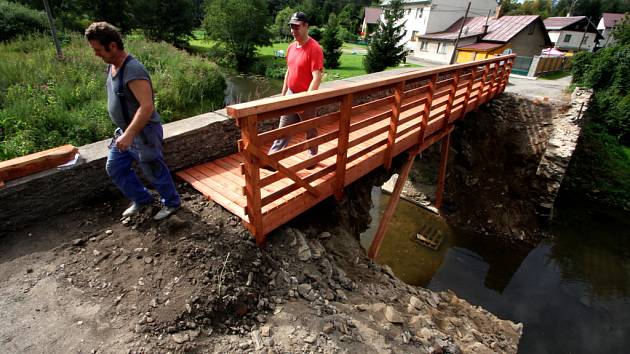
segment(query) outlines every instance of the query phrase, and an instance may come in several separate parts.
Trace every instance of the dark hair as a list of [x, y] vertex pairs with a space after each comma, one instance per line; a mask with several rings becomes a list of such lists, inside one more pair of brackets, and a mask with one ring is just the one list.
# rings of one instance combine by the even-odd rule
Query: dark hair
[[88, 41], [96, 40], [102, 45], [108, 49], [110, 43], [114, 42], [120, 50], [124, 50], [124, 45], [120, 34], [117, 28], [110, 24], [106, 22], [95, 22], [90, 25], [85, 31], [85, 36]]

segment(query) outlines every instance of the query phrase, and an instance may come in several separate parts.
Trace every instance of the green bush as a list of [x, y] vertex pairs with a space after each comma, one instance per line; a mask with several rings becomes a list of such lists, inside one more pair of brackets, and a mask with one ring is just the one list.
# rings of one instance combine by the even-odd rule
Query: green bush
[[320, 42], [323, 36], [323, 33], [321, 29], [317, 27], [313, 26], [311, 27], [309, 27], [308, 33], [310, 37], [314, 39], [318, 42]]
[[[0, 161], [64, 144], [82, 145], [109, 137], [114, 129], [107, 112], [105, 85], [105, 64], [95, 56], [83, 37], [74, 34], [63, 47], [65, 59], [60, 61], [55, 58], [55, 50], [47, 36], [31, 36], [0, 45]], [[139, 39], [128, 39], [125, 43], [130, 52], [146, 66], [151, 75], [155, 90], [156, 108], [166, 122], [218, 109], [222, 106], [224, 98], [225, 80], [216, 65], [202, 58], [189, 55], [165, 43], [144, 42]]]
[[339, 31], [337, 36], [342, 42], [355, 43], [358, 41], [358, 35], [355, 34], [349, 31], [345, 28], [344, 27], [340, 27]]
[[286, 62], [285, 60], [275, 60], [267, 64], [267, 66], [264, 74], [267, 78], [274, 79], [283, 79], [287, 69]]
[[0, 0], [0, 41], [8, 41], [18, 36], [36, 32], [44, 32], [49, 28], [46, 15], [44, 12], [31, 9], [21, 4], [14, 3], [4, 0]]

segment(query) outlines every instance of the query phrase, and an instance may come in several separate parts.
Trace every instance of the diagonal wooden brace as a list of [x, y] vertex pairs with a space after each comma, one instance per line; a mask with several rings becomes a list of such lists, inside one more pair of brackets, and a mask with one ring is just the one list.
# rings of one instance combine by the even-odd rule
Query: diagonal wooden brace
[[265, 164], [270, 166], [283, 174], [292, 180], [300, 186], [304, 188], [315, 197], [319, 197], [319, 193], [314, 187], [307, 183], [299, 177], [296, 173], [285, 167], [278, 162], [272, 159], [267, 155], [261, 152], [257, 147], [252, 144], [247, 144], [244, 149], [255, 156]]

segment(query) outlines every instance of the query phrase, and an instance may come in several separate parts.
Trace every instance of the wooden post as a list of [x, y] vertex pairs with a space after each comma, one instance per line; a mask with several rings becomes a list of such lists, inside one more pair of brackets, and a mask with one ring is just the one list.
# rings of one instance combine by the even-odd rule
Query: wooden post
[[392, 115], [390, 121], [390, 127], [387, 142], [387, 149], [385, 155], [385, 160], [384, 162], [385, 168], [389, 170], [391, 167], [393, 150], [395, 143], [398, 121], [400, 113], [400, 109], [404, 92], [405, 80], [396, 85], [394, 92], [394, 101], [392, 105]]
[[461, 70], [459, 69], [453, 73], [453, 83], [451, 88], [449, 91], [449, 95], [447, 103], [445, 109], [445, 114], [443, 128], [444, 130], [448, 126], [452, 108], [459, 83], [459, 81]]
[[428, 93], [423, 113], [421, 121], [421, 125], [420, 134], [418, 142], [421, 147], [424, 142], [424, 139], [431, 109], [436, 82], [437, 82], [438, 74], [433, 74], [428, 85]]
[[494, 72], [492, 76], [492, 79], [490, 87], [488, 100], [489, 100], [495, 97], [498, 90], [499, 79], [498, 78], [499, 62], [494, 62]]
[[477, 100], [475, 108], [475, 111], [477, 111], [479, 107], [482, 103], [483, 93], [484, 95], [484, 90], [489, 70], [489, 64], [485, 64], [484, 67], [484, 72], [482, 76], [482, 80], [481, 80], [477, 96]]
[[339, 201], [343, 198], [343, 189], [345, 185], [345, 179], [347, 156], [352, 104], [353, 94], [348, 94], [343, 97], [340, 108], [339, 133], [338, 141], [336, 165], [335, 180], [333, 188], [336, 200]]
[[470, 73], [471, 75], [467, 87], [464, 102], [462, 115], [462, 119], [466, 115], [471, 93], [473, 84], [476, 79], [476, 68], [474, 67], [469, 68], [471, 69]]
[[438, 184], [436, 192], [436, 200], [435, 205], [438, 210], [441, 208], [443, 197], [444, 188], [446, 176], [446, 172], [448, 159], [448, 153], [450, 142], [450, 131], [442, 140], [440, 165], [439, 169]]
[[512, 66], [513, 64], [512, 59], [509, 59], [507, 63], [506, 64], [504, 78], [501, 88], [499, 93], [503, 93], [509, 81], [509, 76], [511, 72]]
[[395, 212], [396, 207], [400, 198], [400, 194], [407, 179], [413, 162], [421, 147], [419, 143], [418, 145], [409, 150], [409, 154], [408, 159], [401, 171], [385, 211], [380, 221], [379, 226], [368, 251], [368, 255], [371, 259], [375, 259], [378, 255], [381, 245], [390, 222]]
[[242, 138], [245, 149], [241, 150], [244, 163], [245, 187], [247, 202], [247, 207], [246, 209], [249, 220], [249, 222], [253, 227], [257, 245], [261, 246], [264, 240], [262, 217], [261, 195], [259, 183], [260, 181], [260, 166], [259, 159], [249, 152], [246, 147], [250, 144], [256, 146], [257, 140], [257, 115], [252, 115], [241, 119], [240, 125], [242, 134]]

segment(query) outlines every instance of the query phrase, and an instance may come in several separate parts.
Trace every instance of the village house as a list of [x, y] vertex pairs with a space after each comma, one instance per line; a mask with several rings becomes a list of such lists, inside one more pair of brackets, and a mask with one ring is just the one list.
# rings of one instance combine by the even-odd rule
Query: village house
[[622, 22], [624, 18], [625, 14], [615, 13], [603, 13], [601, 18], [597, 26], [597, 30], [602, 36], [598, 43], [598, 47], [605, 47], [614, 43], [615, 41], [611, 34], [613, 30], [617, 24]]
[[415, 57], [428, 61], [443, 64], [449, 64], [455, 49], [455, 44], [461, 27], [462, 31], [458, 46], [456, 56], [456, 62], [465, 62], [483, 59], [506, 51], [510, 51], [521, 57], [532, 57], [541, 53], [542, 49], [551, 46], [551, 42], [540, 17], [535, 15], [525, 16], [502, 16], [498, 17], [476, 17], [460, 18], [449, 26], [445, 31], [427, 34], [420, 36], [413, 53]]
[[[465, 15], [468, 2], [459, 0], [426, 0], [422, 1], [414, 0], [403, 0], [403, 6], [405, 13], [404, 18], [400, 21], [405, 21], [405, 34], [402, 41], [410, 52], [415, 50], [418, 41], [418, 37], [427, 33], [432, 33], [446, 30], [453, 22]], [[471, 4], [469, 15], [478, 16], [485, 16], [490, 13], [494, 13], [497, 7], [497, 2], [494, 0], [470, 0]], [[389, 6], [390, 0], [385, 0], [382, 4], [383, 8]]]
[[558, 50], [569, 52], [586, 51], [593, 51], [598, 41], [603, 38], [596, 28], [586, 16], [572, 16], [570, 17], [550, 17], [544, 20], [545, 27], [546, 27], [550, 38], [554, 45]]
[[364, 7], [364, 15], [360, 33], [361, 37], [366, 37], [371, 35], [375, 31], [379, 24], [382, 13], [382, 9], [377, 7]]

